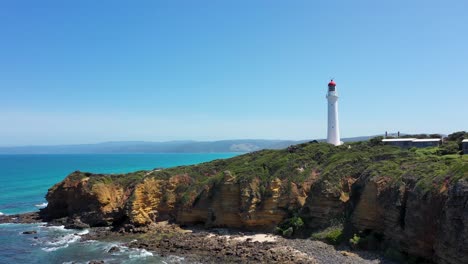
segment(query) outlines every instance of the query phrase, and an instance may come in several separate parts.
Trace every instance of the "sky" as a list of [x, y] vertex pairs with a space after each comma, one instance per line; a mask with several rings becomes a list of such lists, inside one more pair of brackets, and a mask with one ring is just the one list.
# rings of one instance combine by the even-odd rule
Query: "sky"
[[73, 144], [137, 140], [149, 141], [247, 139], [317, 139], [326, 137], [327, 120], [326, 83], [334, 77], [339, 95], [339, 114], [342, 138], [400, 131], [407, 133], [448, 133], [468, 129], [466, 117], [468, 110], [468, 21], [466, 0], [454, 1], [377, 1], [373, 0], [311, 1], [240, 0], [236, 1], [162, 1], [6, 1], [0, 1], [0, 146]]

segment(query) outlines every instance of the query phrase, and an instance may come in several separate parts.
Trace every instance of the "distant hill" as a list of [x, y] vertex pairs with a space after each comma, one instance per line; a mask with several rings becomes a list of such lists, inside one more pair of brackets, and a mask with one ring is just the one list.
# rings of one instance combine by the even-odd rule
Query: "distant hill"
[[[149, 153], [199, 153], [232, 152], [250, 152], [265, 149], [280, 149], [285, 148], [291, 145], [307, 142], [312, 140], [301, 140], [297, 141], [289, 140], [273, 140], [248, 139], [244, 140], [232, 140], [210, 141], [179, 141], [157, 142], [135, 141], [108, 142], [93, 144], [62, 145], [42, 146], [26, 146], [0, 147], [0, 154], [88, 154]], [[345, 142], [368, 140], [372, 136], [358, 137], [341, 139]]]

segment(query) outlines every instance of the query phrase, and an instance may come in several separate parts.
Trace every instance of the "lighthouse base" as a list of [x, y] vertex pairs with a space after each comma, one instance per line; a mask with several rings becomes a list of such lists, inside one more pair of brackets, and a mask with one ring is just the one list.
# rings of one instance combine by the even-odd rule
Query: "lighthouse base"
[[330, 144], [334, 145], [335, 146], [343, 145], [345, 143], [342, 141], [328, 141], [327, 139], [327, 143]]

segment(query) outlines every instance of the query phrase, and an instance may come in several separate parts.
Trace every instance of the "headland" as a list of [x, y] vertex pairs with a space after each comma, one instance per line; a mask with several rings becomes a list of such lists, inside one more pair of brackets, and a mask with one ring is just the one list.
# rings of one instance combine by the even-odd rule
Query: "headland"
[[[174, 253], [186, 256], [199, 256], [198, 261], [214, 262], [224, 259], [229, 262], [266, 262], [323, 263], [317, 252], [331, 250], [330, 258], [340, 255], [347, 260], [342, 263], [364, 263], [362, 250], [372, 250], [396, 261], [447, 263], [467, 263], [468, 249], [465, 242], [468, 236], [468, 156], [448, 151], [446, 146], [420, 149], [401, 149], [397, 147], [381, 145], [379, 139], [336, 146], [324, 143], [310, 142], [292, 146], [282, 150], [263, 150], [224, 160], [217, 160], [196, 165], [124, 174], [95, 174], [76, 171], [48, 190], [47, 196], [48, 206], [37, 215], [19, 216], [14, 220], [3, 217], [3, 221], [22, 221], [21, 217], [77, 229], [91, 227], [94, 231], [89, 234], [90, 239], [108, 239], [115, 237], [137, 239], [131, 246], [153, 250], [162, 254]], [[271, 234], [273, 240], [255, 241], [254, 234]], [[318, 241], [327, 242], [330, 246]]]

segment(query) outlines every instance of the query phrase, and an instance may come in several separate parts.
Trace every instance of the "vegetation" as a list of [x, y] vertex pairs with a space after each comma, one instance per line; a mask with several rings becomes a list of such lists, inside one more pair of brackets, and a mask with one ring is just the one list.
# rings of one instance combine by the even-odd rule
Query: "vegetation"
[[451, 141], [453, 141], [457, 143], [461, 143], [462, 140], [468, 138], [468, 132], [464, 131], [460, 131], [451, 134], [447, 136], [446, 140]]
[[[282, 150], [262, 150], [238, 156], [225, 160], [217, 160], [190, 166], [181, 166], [159, 170], [110, 175], [75, 172], [68, 177], [73, 181], [88, 181], [87, 189], [98, 183], [113, 184], [124, 187], [126, 193], [131, 194], [135, 185], [148, 178], [177, 180], [178, 184], [170, 185], [176, 189], [169, 195], [163, 192], [162, 201], [172, 200], [178, 206], [191, 206], [197, 201], [204, 201], [218, 191], [217, 187], [227, 182], [240, 184], [242, 195], [240, 210], [248, 211], [253, 207], [260, 210], [271, 201], [265, 203], [266, 198], [270, 198], [279, 193], [281, 199], [293, 194], [309, 192], [309, 188], [314, 188], [336, 200], [338, 204], [352, 207], [359, 197], [359, 189], [370, 180], [383, 180], [384, 184], [390, 184], [393, 190], [397, 190], [401, 187], [410, 188], [425, 195], [431, 192], [439, 194], [447, 191], [452, 184], [461, 180], [468, 180], [468, 155], [460, 155], [460, 142], [468, 136], [467, 132], [457, 132], [446, 137], [444, 144], [438, 147], [418, 148], [405, 149], [382, 144], [381, 138], [375, 138], [365, 142], [348, 143], [337, 147], [324, 143], [310, 142], [288, 147]], [[386, 249], [385, 254], [393, 259], [399, 260], [407, 257], [397, 250], [387, 247], [383, 242], [383, 235], [375, 233], [371, 230], [366, 233], [358, 233], [349, 237], [355, 230], [347, 229], [345, 238], [343, 227], [345, 220], [349, 216], [346, 211], [328, 216], [320, 227], [330, 226], [320, 231], [311, 233], [313, 227], [302, 219], [307, 219], [307, 213], [299, 212], [300, 206], [292, 205], [297, 202], [291, 199], [281, 205], [281, 210], [287, 211], [290, 217], [279, 224], [276, 229], [277, 233], [286, 237], [302, 236], [312, 234], [310, 237], [336, 246], [347, 241], [353, 249]], [[335, 217], [336, 221], [329, 219]]]
[[437, 153], [437, 154], [443, 156], [441, 155], [459, 154], [460, 152], [460, 147], [458, 143], [457, 142], [449, 141], [438, 148]]
[[304, 226], [304, 222], [303, 221], [300, 217], [296, 216], [287, 219], [280, 223], [276, 229], [276, 232], [281, 235], [287, 237], [291, 237], [296, 233]]
[[404, 135], [400, 137], [403, 138], [414, 138], [421, 139], [436, 138], [440, 138], [443, 136], [439, 134], [407, 134], [409, 135]]
[[349, 239], [349, 243], [351, 247], [351, 248], [355, 249], [359, 248], [362, 242], [361, 239], [361, 237], [356, 234], [354, 234], [352, 238]]
[[[255, 179], [259, 182], [257, 196], [261, 199], [272, 195], [270, 185], [275, 178], [288, 183], [283, 186], [282, 192], [289, 193], [292, 183], [301, 184], [315, 174], [319, 177], [316, 183], [330, 191], [340, 192], [342, 188], [341, 183], [343, 178], [348, 177], [357, 178], [383, 176], [393, 180], [393, 184], [399, 185], [404, 182], [405, 177], [411, 177], [416, 179], [417, 187], [424, 191], [437, 190], [450, 183], [468, 177], [468, 159], [459, 155], [456, 148], [463, 138], [468, 138], [468, 132], [457, 132], [446, 137], [447, 142], [440, 147], [403, 149], [397, 147], [382, 145], [381, 138], [375, 138], [365, 142], [350, 143], [336, 147], [325, 143], [311, 142], [292, 146], [282, 150], [262, 150], [238, 156], [225, 160], [220, 160], [189, 166], [180, 166], [152, 172], [140, 171], [123, 175], [94, 175], [88, 180], [92, 184], [100, 182], [107, 183], [113, 183], [130, 188], [146, 177], [154, 177], [160, 179], [167, 179], [176, 175], [188, 178], [187, 184], [178, 188], [176, 192], [179, 197], [178, 201], [189, 206], [203, 191], [213, 188], [225, 180], [248, 184]], [[74, 177], [89, 177], [88, 173], [77, 173]]]
[[104, 174], [93, 175], [93, 177], [90, 177], [89, 182], [92, 185], [98, 183], [102, 183], [109, 184], [111, 183], [127, 188], [131, 187], [143, 180], [147, 173], [146, 171], [139, 171], [135, 172], [126, 174], [123, 178], [121, 174], [108, 174], [104, 175]]
[[339, 226], [332, 226], [325, 229], [319, 232], [316, 232], [311, 235], [312, 240], [313, 239], [322, 241], [332, 245], [338, 245], [342, 243], [344, 239], [343, 230], [343, 226], [341, 225], [337, 225]]

